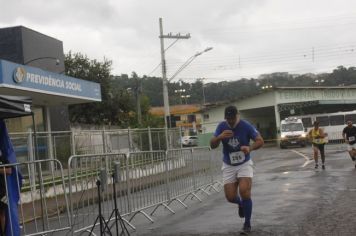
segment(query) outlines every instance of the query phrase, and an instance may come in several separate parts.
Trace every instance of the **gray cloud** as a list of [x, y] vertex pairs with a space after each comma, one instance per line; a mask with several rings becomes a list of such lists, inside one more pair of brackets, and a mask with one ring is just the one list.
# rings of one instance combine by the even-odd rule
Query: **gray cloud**
[[[140, 75], [149, 73], [160, 62], [158, 17], [163, 17], [164, 33], [190, 33], [192, 39], [179, 41], [167, 51], [168, 73], [172, 74], [188, 58], [198, 51], [212, 45], [214, 49], [198, 58], [180, 74], [179, 78], [207, 77], [213, 80], [237, 79], [275, 71], [293, 71], [303, 73], [317, 71], [329, 71], [337, 64], [351, 64], [355, 59], [352, 49], [356, 39], [352, 29], [356, 24], [353, 10], [356, 6], [356, 2], [349, 0], [332, 1], [286, 0], [267, 1], [263, 0], [194, 0], [129, 0], [105, 0], [101, 1], [87, 0], [67, 0], [55, 1], [35, 0], [31, 1], [19, 0], [8, 1], [1, 0], [0, 27], [23, 25], [63, 41], [66, 51], [81, 52], [89, 56], [100, 60], [106, 57], [113, 60], [113, 73], [120, 74], [135, 71]], [[314, 48], [314, 62], [311, 55], [312, 48]], [[160, 77], [160, 69], [153, 74]], [[166, 47], [173, 41], [165, 40]]]

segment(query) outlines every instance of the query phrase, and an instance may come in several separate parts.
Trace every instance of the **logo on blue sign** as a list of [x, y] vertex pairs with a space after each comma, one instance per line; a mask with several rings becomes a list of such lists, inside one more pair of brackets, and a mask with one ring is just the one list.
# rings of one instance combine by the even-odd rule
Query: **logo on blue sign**
[[23, 82], [24, 79], [26, 75], [26, 71], [25, 69], [21, 67], [17, 67], [14, 71], [13, 75], [13, 79], [16, 83], [20, 83]]

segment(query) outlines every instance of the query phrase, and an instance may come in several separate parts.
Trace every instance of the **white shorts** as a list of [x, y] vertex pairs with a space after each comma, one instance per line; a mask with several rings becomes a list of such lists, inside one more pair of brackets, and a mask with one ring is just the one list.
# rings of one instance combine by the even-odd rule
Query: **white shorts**
[[237, 182], [237, 179], [243, 177], [248, 177], [252, 178], [253, 176], [253, 164], [252, 160], [250, 160], [241, 165], [235, 166], [229, 165], [223, 162], [222, 170], [223, 174], [223, 183], [225, 184], [229, 183], [233, 183]]
[[351, 144], [353, 145], [348, 144], [347, 146], [347, 150], [350, 151], [354, 150], [352, 149], [356, 150], [356, 144]]

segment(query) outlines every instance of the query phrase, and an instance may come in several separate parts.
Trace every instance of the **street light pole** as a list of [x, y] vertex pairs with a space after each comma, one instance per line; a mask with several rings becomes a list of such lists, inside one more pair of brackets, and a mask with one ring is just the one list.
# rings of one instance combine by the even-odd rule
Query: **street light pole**
[[191, 38], [189, 34], [185, 35], [179, 35], [181, 34], [173, 35], [170, 33], [167, 35], [163, 35], [163, 31], [162, 18], [159, 18], [159, 22], [160, 34], [159, 39], [160, 37], [161, 53], [161, 58], [162, 72], [163, 94], [164, 108], [165, 124], [165, 128], [166, 128], [170, 127], [171, 123], [170, 122], [170, 111], [169, 107], [168, 88], [167, 73], [166, 68], [165, 53], [164, 42], [164, 38], [174, 39], [178, 40], [179, 39], [187, 39]]
[[203, 106], [204, 106], [206, 102], [205, 95], [204, 82], [204, 77], [202, 80], [202, 85], [203, 99]]
[[164, 46], [163, 29], [162, 22], [162, 18], [159, 18], [160, 34], [161, 55], [162, 74], [163, 90], [164, 112], [165, 124], [166, 129], [168, 126], [168, 122], [170, 122], [170, 117], [169, 119], [170, 113], [169, 109], [168, 90], [167, 81], [166, 70], [165, 53]]

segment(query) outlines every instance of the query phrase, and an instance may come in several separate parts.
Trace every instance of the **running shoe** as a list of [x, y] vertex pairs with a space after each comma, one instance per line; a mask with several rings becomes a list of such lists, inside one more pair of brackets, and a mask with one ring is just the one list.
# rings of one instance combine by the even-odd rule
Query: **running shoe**
[[240, 218], [244, 218], [244, 214], [243, 205], [242, 207], [239, 203], [238, 205], [238, 214]]
[[356, 159], [356, 158], [352, 156], [353, 157], [351, 157], [354, 162]]
[[240, 235], [249, 235], [251, 232], [251, 226], [245, 225], [245, 223], [240, 233]]
[[318, 169], [318, 164], [315, 164], [315, 169]]
[[325, 169], [325, 165], [323, 163], [322, 168], [324, 171]]

